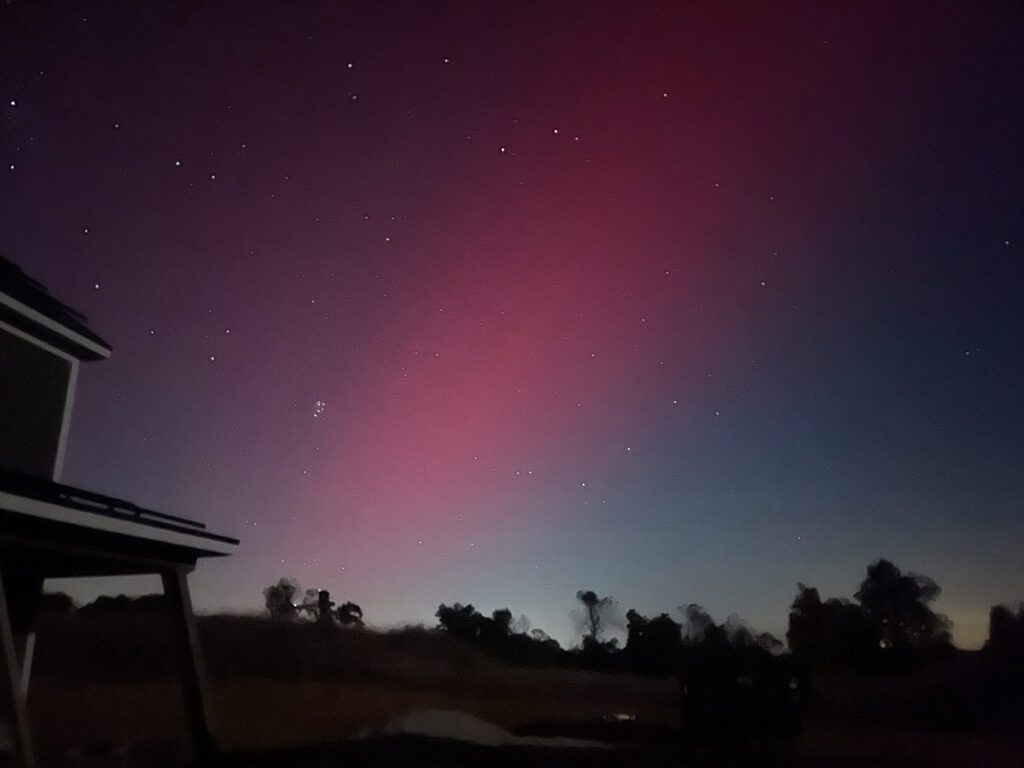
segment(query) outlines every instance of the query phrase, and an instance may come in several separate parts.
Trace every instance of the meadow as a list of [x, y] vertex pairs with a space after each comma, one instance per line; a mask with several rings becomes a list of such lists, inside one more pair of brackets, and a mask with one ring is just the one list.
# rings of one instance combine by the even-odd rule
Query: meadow
[[[558, 669], [512, 668], [438, 632], [415, 629], [389, 633], [337, 629], [325, 632], [313, 623], [279, 622], [259, 618], [218, 616], [201, 618], [199, 625], [219, 733], [226, 750], [241, 751], [330, 743], [379, 728], [402, 713], [422, 709], [457, 709], [514, 731], [546, 723], [598, 720], [617, 713], [627, 713], [654, 730], [670, 732], [679, 725], [678, 686], [674, 681]], [[123, 616], [102, 621], [74, 616], [49, 621], [40, 629], [29, 699], [41, 753], [51, 756], [163, 751], [176, 754], [185, 726], [168, 627], [160, 615]]]
[[[285, 622], [253, 617], [202, 617], [199, 626], [210, 680], [215, 719], [223, 745], [238, 766], [287, 765], [577, 765], [687, 765], [925, 766], [1020, 765], [1024, 750], [1020, 713], [1008, 713], [1002, 722], [983, 717], [985, 660], [982, 654], [957, 652], [939, 667], [867, 678], [839, 675], [817, 679], [800, 735], [788, 746], [753, 743], [723, 749], [687, 746], [680, 720], [678, 683], [674, 680], [564, 669], [512, 667], [436, 630], [415, 629], [386, 633], [363, 630], [325, 629], [309, 622]], [[179, 766], [187, 760], [182, 699], [174, 677], [175, 663], [166, 622], [158, 613], [105, 617], [53, 617], [41, 625], [29, 699], [43, 764], [58, 766]], [[371, 734], [403, 713], [426, 708], [464, 711], [515, 733], [588, 738], [617, 743], [617, 749], [598, 754], [576, 750], [528, 751], [504, 749], [500, 761], [484, 747], [427, 746], [424, 740], [346, 742], [352, 736]], [[421, 764], [408, 758], [408, 749], [431, 758]], [[615, 724], [616, 713], [636, 719]]]

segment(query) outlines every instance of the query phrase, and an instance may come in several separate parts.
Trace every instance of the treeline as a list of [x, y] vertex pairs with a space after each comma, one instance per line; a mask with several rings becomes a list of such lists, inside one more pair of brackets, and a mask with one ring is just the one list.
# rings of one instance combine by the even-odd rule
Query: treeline
[[[783, 643], [767, 633], [755, 633], [733, 618], [720, 625], [700, 606], [694, 604], [681, 608], [682, 621], [675, 621], [667, 612], [649, 618], [630, 608], [622, 618], [615, 600], [609, 596], [599, 597], [594, 591], [581, 591], [576, 595], [579, 606], [575, 613], [583, 633], [579, 646], [564, 649], [541, 629], [526, 630], [515, 628], [510, 609], [499, 609], [486, 617], [471, 605], [441, 604], [436, 613], [439, 630], [452, 637], [471, 644], [491, 655], [514, 664], [532, 666], [557, 666], [604, 672], [628, 672], [653, 676], [671, 676], [679, 672], [687, 656], [699, 655], [706, 650], [734, 651], [750, 656], [778, 657], [783, 655]], [[625, 645], [620, 647], [618, 638], [605, 639], [610, 627], [625, 627], [627, 637]]]
[[[517, 620], [509, 608], [495, 609], [490, 616], [484, 615], [471, 604], [441, 604], [435, 613], [436, 630], [475, 647], [496, 658], [520, 666], [548, 667], [553, 666], [598, 671], [617, 671], [659, 676], [672, 675], [678, 671], [683, 652], [704, 647], [739, 650], [776, 657], [784, 653], [784, 643], [768, 633], [755, 633], [733, 616], [719, 626], [700, 605], [692, 604], [680, 608], [682, 620], [677, 622], [667, 612], [650, 618], [631, 609], [622, 617], [617, 602], [610, 596], [600, 597], [594, 591], [582, 590], [576, 594], [577, 607], [573, 612], [583, 638], [577, 647], [564, 648], [541, 629], [530, 629], [525, 615]], [[303, 592], [295, 580], [284, 578], [263, 590], [265, 608], [271, 619], [287, 621], [311, 621], [324, 625], [357, 628], [364, 627], [362, 609], [354, 602], [345, 602], [336, 608], [327, 590], [308, 589]], [[620, 647], [618, 638], [606, 638], [611, 628], [626, 629], [626, 646]]]
[[[573, 613], [581, 638], [578, 645], [566, 649], [540, 629], [531, 629], [525, 616], [516, 619], [508, 607], [484, 615], [471, 604], [441, 604], [436, 611], [436, 630], [510, 663], [529, 666], [552, 666], [664, 676], [676, 675], [690, 665], [688, 659], [714, 648], [719, 655], [727, 650], [743, 656], [792, 657], [805, 671], [838, 670], [866, 672], [904, 667], [953, 654], [949, 619], [931, 608], [942, 589], [929, 577], [903, 571], [883, 558], [867, 567], [866, 575], [851, 598], [822, 597], [817, 589], [800, 583], [790, 609], [785, 642], [765, 632], [756, 632], [732, 616], [719, 625], [699, 604], [680, 606], [676, 612], [647, 616], [632, 608], [622, 613], [615, 599], [587, 589], [577, 592]], [[278, 620], [305, 620], [346, 628], [364, 627], [363, 609], [355, 601], [333, 602], [327, 590], [302, 590], [294, 580], [283, 578], [262, 591], [267, 614]], [[1024, 679], [1024, 605], [998, 606], [991, 608], [986, 654]], [[163, 610], [160, 595], [103, 597], [80, 608], [65, 594], [46, 594], [41, 607], [46, 613], [100, 618], [126, 611]], [[607, 636], [613, 629], [625, 633], [625, 644]]]
[[[680, 606], [675, 614], [644, 615], [632, 608], [622, 613], [615, 599], [588, 589], [577, 592], [574, 614], [582, 640], [576, 647], [564, 648], [541, 629], [530, 629], [526, 616], [516, 620], [510, 608], [500, 608], [486, 615], [471, 604], [440, 604], [435, 614], [438, 630], [504, 661], [525, 666], [553, 666], [665, 676], [683, 674], [706, 656], [767, 660], [788, 657], [787, 663], [805, 673], [832, 669], [864, 673], [902, 668], [953, 654], [950, 620], [931, 606], [942, 591], [931, 577], [902, 571], [889, 560], [881, 559], [867, 567], [866, 575], [851, 598], [822, 597], [817, 589], [800, 583], [789, 613], [785, 643], [767, 632], [757, 632], [732, 616], [719, 625], [699, 604]], [[337, 609], [323, 590], [306, 590], [301, 600], [299, 586], [288, 578], [262, 591], [268, 613], [276, 619], [308, 619], [350, 627], [363, 626], [362, 610], [353, 602], [342, 603]], [[999, 606], [992, 608], [988, 649], [1007, 658], [1024, 656], [1024, 603], [1015, 609]], [[612, 629], [625, 630], [625, 645], [608, 636]]]
[[822, 597], [816, 588], [800, 584], [789, 613], [785, 645], [768, 633], [758, 633], [731, 617], [720, 625], [697, 604], [686, 605], [675, 618], [667, 612], [648, 617], [633, 609], [625, 613], [626, 645], [605, 637], [606, 630], [622, 621], [615, 600], [588, 590], [577, 593], [577, 615], [583, 638], [577, 648], [563, 649], [537, 629], [529, 635], [514, 631], [507, 608], [484, 617], [471, 606], [441, 605], [437, 614], [440, 630], [513, 663], [551, 663], [574, 668], [676, 678], [680, 684], [681, 719], [689, 740], [725, 743], [749, 737], [790, 739], [799, 730], [802, 716], [827, 700], [844, 721], [933, 730], [991, 728], [1012, 729], [1024, 713], [1024, 604], [991, 608], [988, 643], [980, 654], [965, 654], [952, 647], [950, 619], [932, 608], [941, 588], [928, 576], [904, 572], [884, 558], [870, 565], [852, 598]]

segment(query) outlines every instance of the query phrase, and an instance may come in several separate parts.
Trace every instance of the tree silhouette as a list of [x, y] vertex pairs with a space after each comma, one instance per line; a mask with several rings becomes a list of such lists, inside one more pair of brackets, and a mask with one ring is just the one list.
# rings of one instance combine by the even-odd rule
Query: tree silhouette
[[985, 682], [988, 702], [995, 710], [1003, 712], [1020, 711], [1024, 701], [1024, 603], [1019, 603], [1016, 609], [1003, 605], [992, 606], [990, 613], [989, 636], [985, 645], [988, 666]]
[[665, 612], [651, 619], [646, 618], [631, 608], [626, 614], [628, 638], [625, 650], [629, 665], [635, 671], [645, 674], [668, 675], [677, 672], [682, 644], [681, 625], [673, 620]]
[[790, 650], [812, 665], [829, 664], [860, 666], [878, 645], [875, 632], [870, 621], [860, 607], [846, 600], [831, 598], [822, 603], [817, 589], [808, 587], [801, 583], [798, 587], [798, 593], [791, 607], [788, 630], [786, 635]]
[[936, 613], [928, 606], [942, 591], [930, 577], [910, 573], [904, 574], [890, 561], [881, 559], [867, 568], [867, 576], [855, 595], [865, 615], [877, 630], [880, 647], [919, 650], [939, 645], [948, 646], [951, 640], [949, 629], [950, 623], [946, 617]]
[[499, 635], [507, 635], [511, 633], [512, 617], [511, 611], [508, 608], [495, 610], [492, 614], [492, 621], [494, 625], [494, 631]]
[[591, 646], [605, 646], [601, 641], [601, 635], [607, 625], [613, 619], [613, 615], [617, 605], [614, 599], [610, 596], [600, 597], [593, 591], [580, 591], [576, 592], [576, 599], [585, 606], [581, 622], [582, 626], [584, 647]]
[[798, 592], [791, 606], [789, 617], [789, 625], [786, 635], [788, 644], [791, 651], [806, 657], [817, 657], [828, 644], [824, 619], [823, 605], [817, 589], [798, 582]]
[[1024, 658], [1024, 601], [1017, 606], [1016, 610], [1004, 605], [993, 606], [990, 611], [989, 620], [989, 634], [985, 648], [1003, 655], [1015, 655]]
[[337, 607], [337, 617], [339, 624], [343, 627], [360, 629], [364, 627], [363, 612], [360, 606], [353, 602], [348, 601]]
[[649, 623], [648, 619], [633, 609], [629, 609], [626, 614], [627, 626], [627, 650], [633, 649], [631, 654], [635, 655], [638, 649], [643, 643], [643, 638], [646, 628]]
[[441, 603], [435, 615], [438, 619], [440, 628], [453, 637], [469, 642], [475, 642], [480, 634], [481, 616], [471, 604], [463, 605], [457, 602], [449, 606]]
[[772, 655], [778, 655], [784, 652], [785, 648], [784, 643], [769, 632], [760, 632], [755, 639], [755, 644]]
[[311, 588], [305, 590], [302, 602], [297, 605], [297, 612], [305, 615], [314, 619], [319, 618], [319, 591]]
[[277, 584], [269, 586], [263, 590], [266, 608], [273, 619], [294, 619], [298, 614], [298, 607], [295, 602], [295, 597], [299, 589], [298, 585], [294, 580], [282, 577]]
[[695, 603], [684, 606], [680, 606], [679, 610], [683, 615], [685, 620], [682, 626], [682, 633], [685, 640], [691, 643], [702, 641], [708, 629], [715, 626], [714, 621], [703, 607]]
[[[798, 584], [798, 593], [791, 607], [787, 637], [790, 650], [813, 666], [838, 664], [858, 668], [881, 663], [879, 652], [895, 651], [911, 652], [950, 647], [949, 621], [946, 617], [933, 611], [928, 605], [941, 593], [938, 585], [927, 576], [903, 573], [890, 561], [882, 559], [867, 567], [867, 574], [855, 595], [859, 605], [846, 600], [831, 598], [822, 602], [817, 589]], [[908, 660], [905, 654], [884, 658]]]
[[561, 650], [557, 642], [546, 635], [540, 630], [533, 630], [532, 634], [517, 630], [517, 626], [528, 627], [529, 623], [525, 616], [514, 622], [512, 612], [507, 608], [495, 610], [490, 617], [482, 615], [470, 604], [440, 605], [436, 613], [440, 629], [450, 636], [472, 644], [488, 654], [519, 665], [540, 666], [549, 666], [559, 661]]

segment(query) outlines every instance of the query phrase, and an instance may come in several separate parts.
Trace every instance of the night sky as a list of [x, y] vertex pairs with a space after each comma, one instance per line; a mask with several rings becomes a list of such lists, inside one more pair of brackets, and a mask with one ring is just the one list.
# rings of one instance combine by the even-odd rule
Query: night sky
[[991, 604], [1024, 598], [1024, 23], [1018, 3], [702, 4], [666, 3], [65, 3], [12, 2], [0, 11], [0, 251], [73, 307], [115, 348], [110, 361], [82, 365], [64, 481], [186, 516], [243, 539], [236, 557], [202, 564], [191, 582], [200, 609], [258, 610], [262, 588], [285, 575], [361, 604], [370, 623], [430, 622], [439, 602], [471, 602], [486, 613], [506, 605], [565, 643], [572, 640], [574, 592], [589, 588], [648, 614], [694, 602], [781, 635], [798, 580], [847, 597], [879, 556], [937, 579], [960, 645], [982, 642]]

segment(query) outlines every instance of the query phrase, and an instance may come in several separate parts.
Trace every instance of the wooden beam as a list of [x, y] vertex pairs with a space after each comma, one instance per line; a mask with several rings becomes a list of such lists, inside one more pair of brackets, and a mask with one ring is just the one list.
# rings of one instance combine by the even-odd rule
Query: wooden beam
[[206, 675], [187, 580], [188, 568], [181, 566], [161, 571], [164, 592], [168, 599], [177, 636], [180, 660], [182, 689], [197, 765], [208, 765], [215, 759], [218, 751], [215, 736]]
[[16, 651], [12, 626], [3, 579], [0, 574], [0, 646], [2, 646], [2, 664], [4, 668], [0, 673], [8, 702], [10, 723], [16, 752], [15, 764], [23, 768], [34, 768], [35, 762], [28, 717], [25, 692], [21, 681], [20, 666]]

